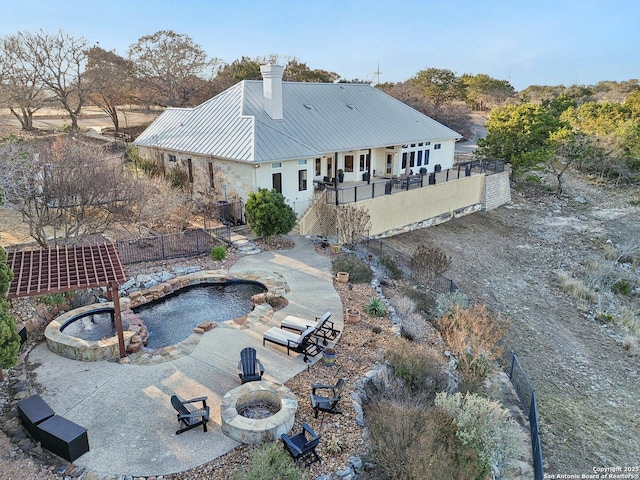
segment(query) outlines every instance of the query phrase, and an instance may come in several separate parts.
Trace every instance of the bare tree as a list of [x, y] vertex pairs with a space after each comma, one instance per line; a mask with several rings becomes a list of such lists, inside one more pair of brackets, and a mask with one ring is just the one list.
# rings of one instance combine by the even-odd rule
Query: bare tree
[[54, 36], [40, 29], [37, 33], [21, 32], [17, 35], [26, 48], [27, 61], [36, 67], [38, 78], [51, 93], [69, 115], [71, 120], [71, 130], [78, 131], [78, 117], [88, 95], [88, 86], [85, 81], [84, 72], [87, 58], [86, 54], [87, 40], [82, 37], [76, 38], [65, 33], [61, 30]]
[[371, 225], [368, 210], [364, 207], [355, 207], [351, 205], [343, 205], [337, 208], [336, 216], [339, 239], [339, 243], [350, 245], [356, 242], [358, 236], [368, 236], [369, 230]]
[[59, 137], [52, 143], [43, 141], [37, 145], [6, 143], [2, 146], [4, 155], [0, 156], [3, 174], [0, 185], [4, 192], [6, 205], [21, 213], [30, 228], [30, 235], [43, 247], [48, 246], [48, 237], [78, 240], [83, 236], [101, 233], [116, 220], [122, 207], [133, 200], [132, 180], [123, 167], [119, 157], [106, 154], [102, 149], [70, 138]]
[[87, 51], [88, 62], [86, 72], [87, 81], [90, 86], [88, 98], [111, 118], [116, 132], [119, 132], [118, 108], [130, 100], [132, 91], [133, 67], [131, 62], [112, 51], [107, 51], [95, 45]]
[[207, 86], [219, 61], [215, 59], [208, 59], [206, 52], [187, 35], [183, 34], [178, 34], [170, 30], [163, 30], [150, 35], [143, 36], [134, 44], [129, 47], [128, 54], [136, 69], [136, 77], [140, 85], [140, 92], [148, 91], [154, 104], [165, 106], [190, 106], [198, 95], [199, 91]]
[[419, 245], [414, 252], [411, 258], [410, 265], [413, 278], [426, 287], [431, 287], [439, 275], [443, 274], [451, 267], [451, 258], [440, 248], [436, 246]]
[[25, 131], [33, 130], [33, 115], [44, 105], [46, 98], [43, 85], [40, 81], [39, 65], [35, 64], [29, 54], [29, 50], [24, 37], [19, 35], [4, 37], [0, 43], [0, 95], [3, 103], [18, 120]]

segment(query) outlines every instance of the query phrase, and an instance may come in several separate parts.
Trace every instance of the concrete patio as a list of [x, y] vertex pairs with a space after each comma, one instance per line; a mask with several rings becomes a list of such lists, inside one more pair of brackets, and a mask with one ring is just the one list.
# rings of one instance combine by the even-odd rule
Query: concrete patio
[[[77, 465], [101, 474], [151, 476], [179, 472], [208, 462], [236, 447], [238, 443], [223, 434], [220, 427], [220, 402], [225, 393], [239, 385], [236, 366], [242, 348], [250, 346], [256, 349], [266, 371], [264, 379], [282, 384], [306, 368], [301, 355], [287, 356], [286, 350], [272, 345], [262, 346], [262, 332], [273, 326], [278, 326], [286, 314], [312, 318], [329, 310], [338, 328], [343, 326], [342, 305], [333, 285], [329, 259], [316, 254], [311, 241], [293, 235], [294, 249], [266, 252], [241, 258], [228, 272], [232, 273], [255, 272], [276, 272], [284, 276], [291, 290], [286, 296], [289, 303], [285, 308], [275, 313], [269, 322], [243, 329], [224, 323], [205, 333], [190, 353], [165, 361], [139, 363], [81, 362], [59, 356], [49, 351], [44, 343], [35, 348], [30, 357], [30, 363], [39, 365], [34, 372], [43, 390], [42, 397], [56, 413], [87, 428], [90, 450], [75, 461]], [[174, 393], [186, 398], [207, 395], [211, 411], [211, 420], [207, 434], [199, 427], [176, 436], [178, 423], [169, 398]]]

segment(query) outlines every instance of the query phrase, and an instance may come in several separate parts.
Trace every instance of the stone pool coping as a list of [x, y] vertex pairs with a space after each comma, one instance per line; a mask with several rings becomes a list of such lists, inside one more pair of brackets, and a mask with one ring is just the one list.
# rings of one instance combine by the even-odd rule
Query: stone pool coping
[[[148, 289], [140, 290], [130, 293], [128, 297], [120, 297], [121, 308], [123, 312], [158, 299], [184, 287], [206, 283], [222, 283], [239, 280], [257, 282], [265, 286], [268, 292], [280, 298], [290, 292], [290, 288], [283, 276], [276, 272], [241, 272], [230, 274], [225, 270], [205, 270], [173, 278]], [[113, 308], [113, 302], [104, 302], [77, 308], [65, 313], [50, 322], [45, 329], [45, 337], [49, 350], [59, 355], [76, 360], [85, 361], [119, 360], [118, 338], [115, 336], [97, 341], [89, 341], [67, 335], [60, 331], [60, 327], [73, 317], [98, 309]], [[202, 334], [192, 334], [184, 340], [176, 344], [158, 349], [141, 351], [127, 356], [129, 362], [141, 364], [149, 364], [168, 361], [190, 354], [202, 339]], [[267, 303], [258, 304], [244, 317], [223, 322], [224, 324], [233, 328], [246, 329], [269, 321], [273, 315], [273, 308]], [[124, 330], [125, 349], [131, 342], [131, 338], [135, 335], [134, 331]]]

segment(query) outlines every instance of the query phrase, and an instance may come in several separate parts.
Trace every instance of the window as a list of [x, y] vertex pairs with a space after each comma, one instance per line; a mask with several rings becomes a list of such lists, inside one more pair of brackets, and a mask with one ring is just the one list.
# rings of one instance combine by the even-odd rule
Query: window
[[413, 151], [411, 152], [410, 153], [410, 167], [414, 167], [415, 165], [415, 152]]
[[299, 166], [306, 165], [307, 165], [307, 160], [305, 159], [303, 160], [298, 160], [297, 163]]
[[214, 181], [214, 169], [213, 164], [214, 163], [210, 162], [208, 164], [208, 169], [209, 185], [211, 189], [214, 189], [215, 188]]
[[345, 172], [353, 172], [354, 166], [354, 156], [352, 155], [345, 155], [344, 159], [345, 165], [345, 169], [344, 167]]
[[361, 154], [359, 157], [359, 171], [366, 171], [367, 168], [366, 163], [366, 156], [365, 154]]
[[387, 154], [386, 157], [386, 174], [392, 174], [393, 155], [391, 154]]
[[271, 164], [272, 168], [280, 168], [282, 167], [282, 163], [280, 162], [274, 162]]
[[437, 149], [441, 149], [441, 144], [437, 143], [439, 144], [434, 144], [434, 150]]
[[281, 193], [282, 193], [282, 174], [280, 173], [275, 173], [273, 174], [272, 175], [272, 188], [276, 190], [276, 192]]
[[193, 183], [193, 174], [192, 159], [188, 157], [187, 161], [188, 175], [188, 179], [189, 183]]
[[422, 164], [422, 154], [423, 154], [422, 150], [419, 150], [417, 153], [417, 165], [419, 168]]
[[428, 149], [424, 151], [424, 165], [428, 165], [429, 163], [429, 155], [430, 149], [429, 151]]
[[169, 154], [168, 156], [169, 160], [169, 162], [176, 162], [177, 160], [176, 156], [174, 155]]
[[315, 161], [315, 176], [321, 176], [321, 158], [316, 158]]
[[307, 190], [307, 170], [299, 170], [298, 173], [298, 189], [299, 191], [303, 191]]
[[401, 167], [403, 170], [406, 169], [407, 163], [407, 152], [403, 152], [402, 155], [402, 162]]

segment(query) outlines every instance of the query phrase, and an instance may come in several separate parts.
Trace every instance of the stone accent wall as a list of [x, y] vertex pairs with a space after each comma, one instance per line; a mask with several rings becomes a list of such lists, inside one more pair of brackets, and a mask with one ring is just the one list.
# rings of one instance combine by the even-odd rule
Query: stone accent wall
[[397, 228], [386, 231], [376, 235], [372, 235], [371, 238], [386, 238], [416, 230], [433, 226], [446, 222], [452, 219], [480, 211], [482, 206], [480, 204], [476, 204], [467, 207], [458, 209], [450, 213], [448, 212], [442, 214], [438, 216], [427, 219]]
[[485, 187], [482, 196], [482, 210], [487, 211], [491, 210], [510, 202], [511, 201], [510, 186], [510, 171], [506, 170], [501, 173], [489, 175], [485, 176]]

